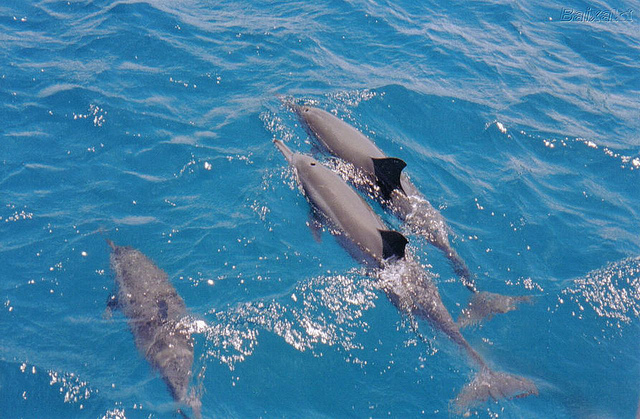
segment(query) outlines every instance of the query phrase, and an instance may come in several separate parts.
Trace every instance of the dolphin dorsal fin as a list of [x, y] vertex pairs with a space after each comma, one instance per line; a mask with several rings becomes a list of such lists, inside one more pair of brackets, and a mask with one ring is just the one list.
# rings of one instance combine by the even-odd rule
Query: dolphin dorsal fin
[[405, 247], [408, 242], [405, 236], [400, 233], [396, 231], [388, 230], [379, 230], [382, 238], [383, 246], [383, 259], [387, 259], [393, 257], [400, 259], [404, 258], [405, 254]]
[[404, 192], [402, 188], [400, 180], [402, 171], [406, 166], [406, 163], [401, 159], [393, 157], [386, 157], [384, 158], [372, 158], [375, 175], [378, 180], [378, 185], [384, 198], [388, 200], [394, 188]]

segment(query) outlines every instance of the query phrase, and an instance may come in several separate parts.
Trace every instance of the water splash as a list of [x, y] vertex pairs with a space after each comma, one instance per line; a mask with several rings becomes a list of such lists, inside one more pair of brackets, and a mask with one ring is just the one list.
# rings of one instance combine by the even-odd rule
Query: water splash
[[58, 386], [60, 394], [64, 394], [64, 403], [76, 403], [90, 398], [92, 391], [89, 387], [88, 383], [79, 379], [74, 373], [61, 373], [54, 371], [47, 371], [50, 379], [49, 385], [54, 386]]
[[260, 114], [260, 118], [264, 125], [267, 130], [273, 135], [273, 139], [278, 139], [284, 142], [287, 142], [291, 140], [295, 137], [294, 131], [286, 124], [283, 121], [281, 117], [274, 113], [270, 111], [265, 111]]
[[590, 272], [585, 277], [574, 280], [573, 284], [561, 293], [567, 296], [583, 310], [583, 304], [589, 305], [600, 317], [617, 320], [620, 327], [620, 323], [629, 324], [633, 317], [640, 318], [640, 255], [611, 263], [603, 268]]
[[369, 326], [362, 318], [365, 312], [374, 307], [378, 295], [376, 287], [371, 279], [363, 275], [360, 269], [354, 269], [343, 275], [321, 276], [302, 282], [286, 297], [269, 301], [250, 302], [221, 312], [211, 311], [216, 320], [210, 324], [199, 323], [196, 331], [203, 333], [206, 337], [206, 357], [217, 359], [233, 370], [236, 364], [244, 361], [252, 355], [257, 345], [260, 333], [267, 332], [275, 334], [297, 350], [303, 352], [309, 350], [315, 354], [319, 351], [319, 346], [338, 346], [346, 351], [364, 348], [357, 341], [358, 333], [367, 330]]
[[126, 419], [126, 417], [125, 410], [120, 408], [114, 408], [106, 411], [104, 415], [100, 418], [103, 419]]
[[352, 107], [357, 107], [360, 103], [364, 101], [368, 101], [373, 99], [379, 95], [384, 97], [384, 92], [380, 93], [373, 91], [369, 89], [355, 89], [357, 90], [339, 91], [327, 94], [327, 98], [328, 97], [347, 106]]

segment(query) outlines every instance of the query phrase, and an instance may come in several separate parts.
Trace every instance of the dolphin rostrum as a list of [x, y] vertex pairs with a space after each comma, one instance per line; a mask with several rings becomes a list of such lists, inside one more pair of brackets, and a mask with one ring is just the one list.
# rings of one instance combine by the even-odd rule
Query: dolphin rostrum
[[478, 292], [472, 275], [466, 264], [449, 242], [449, 228], [444, 218], [419, 191], [402, 170], [407, 166], [403, 160], [385, 155], [368, 137], [346, 122], [328, 112], [318, 108], [287, 103], [297, 114], [310, 134], [318, 140], [324, 148], [334, 155], [352, 164], [370, 180], [370, 193], [400, 217], [413, 232], [422, 236], [430, 243], [444, 252], [455, 272], [461, 279], [463, 283], [474, 295], [468, 308], [464, 309], [458, 321], [461, 327], [478, 322], [484, 317], [490, 317], [496, 313], [504, 313], [514, 310], [518, 302], [529, 301], [529, 297], [518, 296], [512, 297], [486, 292]]
[[106, 240], [112, 250], [110, 258], [111, 269], [114, 273], [118, 292], [109, 298], [107, 310], [119, 309], [126, 316], [138, 350], [162, 377], [175, 401], [191, 407], [195, 417], [200, 417], [200, 402], [194, 393], [186, 395], [192, 376], [192, 367], [194, 356], [194, 347], [192, 338], [186, 324], [180, 321], [187, 315], [184, 302], [169, 281], [167, 275], [142, 253], [132, 247], [116, 246], [112, 241]]
[[337, 235], [344, 235], [381, 268], [378, 272], [382, 287], [389, 298], [399, 309], [427, 320], [468, 353], [470, 357], [480, 368], [480, 372], [472, 382], [467, 384], [455, 400], [456, 411], [461, 412], [476, 404], [486, 400], [513, 397], [521, 397], [539, 393], [534, 383], [525, 378], [491, 370], [483, 359], [468, 343], [444, 305], [434, 281], [405, 250], [407, 239], [398, 232], [389, 231], [382, 221], [368, 204], [338, 175], [311, 157], [291, 151], [282, 141], [273, 140], [277, 147], [283, 154], [295, 171], [298, 181], [311, 204], [338, 230]]

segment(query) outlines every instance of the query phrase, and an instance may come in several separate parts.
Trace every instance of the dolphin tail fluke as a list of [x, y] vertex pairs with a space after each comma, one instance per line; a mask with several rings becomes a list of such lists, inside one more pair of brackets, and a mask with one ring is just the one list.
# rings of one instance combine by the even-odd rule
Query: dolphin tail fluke
[[405, 248], [408, 241], [405, 236], [400, 233], [396, 231], [388, 230], [379, 230], [382, 238], [383, 246], [383, 259], [394, 258], [400, 259], [404, 258], [405, 254]]
[[401, 176], [402, 170], [406, 167], [406, 163], [402, 159], [391, 157], [385, 158], [372, 158], [375, 176], [378, 180], [378, 185], [385, 200], [389, 198], [394, 189], [397, 189], [404, 192], [401, 185]]
[[538, 390], [535, 384], [529, 379], [515, 375], [499, 372], [495, 372], [486, 367], [476, 375], [474, 379], [463, 388], [454, 401], [454, 409], [456, 413], [461, 415], [469, 411], [470, 408], [489, 400], [520, 398], [532, 395], [538, 395]]
[[463, 309], [457, 320], [457, 324], [459, 328], [475, 325], [479, 323], [484, 319], [490, 320], [495, 314], [501, 314], [516, 310], [518, 303], [531, 302], [532, 298], [529, 296], [508, 296], [484, 291], [475, 293], [471, 299], [467, 307]]

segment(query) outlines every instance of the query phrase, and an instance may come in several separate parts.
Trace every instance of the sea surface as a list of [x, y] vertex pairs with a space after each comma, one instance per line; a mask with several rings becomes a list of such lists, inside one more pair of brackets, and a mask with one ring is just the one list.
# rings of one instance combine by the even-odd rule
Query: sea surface
[[[137, 351], [123, 314], [103, 315], [114, 282], [105, 238], [139, 249], [165, 271], [186, 304], [195, 339], [194, 387], [201, 394], [204, 418], [365, 418], [456, 417], [450, 402], [477, 371], [466, 355], [426, 321], [415, 323], [392, 304], [373, 278], [325, 231], [318, 244], [307, 227], [309, 207], [285, 161], [273, 145], [274, 138], [329, 163], [283, 101], [291, 100], [327, 109], [368, 135], [386, 154], [406, 160], [409, 177], [450, 224], [453, 245], [468, 264], [481, 290], [533, 297], [531, 303], [462, 332], [494, 369], [525, 376], [537, 384], [540, 396], [481, 404], [468, 415], [481, 418], [635, 418], [640, 392], [640, 3], [636, 1], [553, 2], [364, 0], [266, 1], [229, 2], [198, 0], [3, 0], [0, 4], [0, 418], [173, 418], [176, 407], [163, 381]], [[412, 248], [436, 281], [445, 304], [455, 319], [470, 297], [441, 252], [404, 229], [402, 223], [378, 204], [369, 201], [390, 227], [407, 233]], [[605, 11], [619, 20], [601, 18]]]

